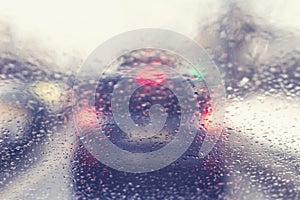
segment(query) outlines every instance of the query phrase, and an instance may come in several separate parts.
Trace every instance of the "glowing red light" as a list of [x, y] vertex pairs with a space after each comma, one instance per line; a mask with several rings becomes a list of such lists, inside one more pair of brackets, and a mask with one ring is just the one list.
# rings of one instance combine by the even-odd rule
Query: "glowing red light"
[[76, 117], [77, 117], [77, 121], [78, 125], [82, 128], [93, 128], [100, 124], [97, 114], [101, 114], [93, 108], [91, 107], [86, 107], [88, 108], [83, 108], [79, 110]]
[[201, 114], [201, 121], [197, 124], [198, 128], [198, 129], [202, 129], [206, 132], [208, 133], [209, 130], [210, 133], [209, 134], [211, 134], [212, 129], [215, 129], [211, 126], [213, 122], [213, 108], [211, 106], [209, 107], [202, 113]]
[[159, 85], [164, 84], [167, 78], [166, 75], [163, 70], [160, 69], [156, 67], [149, 65], [150, 66], [146, 66], [139, 70], [136, 74], [136, 80], [139, 84], [144, 85]]
[[205, 111], [202, 115], [202, 120], [205, 127], [206, 128], [210, 126], [213, 121], [213, 109], [214, 108], [210, 107], [209, 108], [205, 110]]

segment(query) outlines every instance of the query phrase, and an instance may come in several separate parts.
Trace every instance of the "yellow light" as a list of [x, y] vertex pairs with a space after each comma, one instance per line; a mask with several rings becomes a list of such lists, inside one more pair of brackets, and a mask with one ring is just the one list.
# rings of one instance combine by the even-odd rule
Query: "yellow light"
[[63, 91], [61, 87], [58, 84], [49, 82], [37, 82], [34, 87], [33, 90], [34, 94], [41, 100], [46, 101], [58, 101], [61, 97]]
[[39, 99], [39, 100], [45, 104], [47, 110], [51, 112], [57, 112], [62, 110], [72, 105], [73, 103], [72, 99], [73, 95], [72, 89], [71, 91], [66, 84], [53, 82], [47, 82], [41, 81], [35, 83], [31, 86], [31, 90], [34, 96]]

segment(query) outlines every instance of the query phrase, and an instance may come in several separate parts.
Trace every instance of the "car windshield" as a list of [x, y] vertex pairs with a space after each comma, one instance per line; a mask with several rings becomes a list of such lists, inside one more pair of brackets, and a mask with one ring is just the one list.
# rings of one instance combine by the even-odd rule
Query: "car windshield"
[[[261, 2], [223, 1], [183, 1], [175, 0], [162, 2], [118, 1], [94, 3], [41, 3], [34, 0], [16, 8], [15, 1], [4, 3], [0, 11], [0, 199], [175, 199], [300, 199], [300, 29], [299, 3], [278, 0]], [[154, 44], [149, 46], [135, 44]]]

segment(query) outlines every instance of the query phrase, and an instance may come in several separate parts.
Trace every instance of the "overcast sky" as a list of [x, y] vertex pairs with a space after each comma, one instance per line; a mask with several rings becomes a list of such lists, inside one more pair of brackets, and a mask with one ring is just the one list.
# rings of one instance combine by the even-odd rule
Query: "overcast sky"
[[[34, 39], [38, 41], [40, 45], [54, 49], [58, 52], [66, 52], [75, 51], [84, 57], [86, 56], [102, 42], [115, 35], [133, 29], [145, 27], [153, 27], [170, 29], [194, 38], [200, 25], [206, 23], [219, 13], [225, 12], [225, 7], [221, 0], [211, 0], [207, 1], [197, 0], [153, 0], [149, 1], [137, 0], [132, 0], [82, 1], [82, 2], [53, 0], [49, 1], [31, 0], [24, 1], [10, 0], [0, 0], [0, 21], [8, 22], [13, 28], [15, 34], [19, 38], [24, 39]], [[300, 22], [299, 1], [271, 0], [267, 1], [253, 0], [246, 4], [244, 2], [242, 7], [246, 7], [249, 12], [263, 18], [269, 22], [279, 26], [299, 26]]]

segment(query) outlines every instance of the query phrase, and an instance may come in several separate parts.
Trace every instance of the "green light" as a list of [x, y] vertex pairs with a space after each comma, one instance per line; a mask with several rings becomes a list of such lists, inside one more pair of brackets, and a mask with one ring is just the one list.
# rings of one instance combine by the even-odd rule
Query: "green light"
[[190, 70], [191, 80], [194, 81], [199, 81], [203, 80], [206, 74], [207, 74], [202, 67], [198, 67], [197, 71], [195, 68], [192, 68], [191, 72]]

